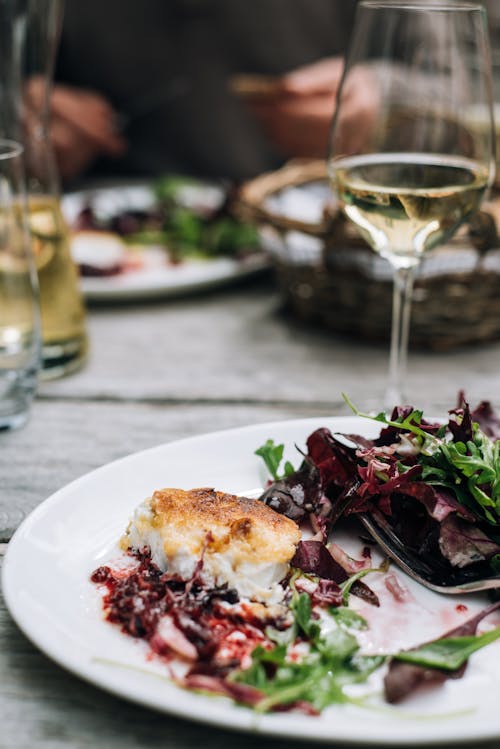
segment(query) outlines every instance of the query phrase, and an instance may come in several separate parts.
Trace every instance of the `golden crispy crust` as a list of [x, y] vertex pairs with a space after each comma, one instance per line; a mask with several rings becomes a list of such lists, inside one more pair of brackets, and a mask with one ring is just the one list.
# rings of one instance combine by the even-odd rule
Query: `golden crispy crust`
[[179, 513], [185, 521], [191, 514], [199, 520], [205, 518], [209, 523], [222, 524], [232, 527], [236, 533], [247, 534], [247, 530], [252, 521], [262, 522], [276, 530], [282, 529], [297, 530], [296, 524], [285, 516], [276, 512], [259, 500], [236, 496], [217, 491], [212, 488], [200, 488], [187, 490], [166, 488], [153, 492], [153, 505], [157, 516], [161, 521], [174, 520]]
[[[207, 553], [221, 552], [229, 547], [238, 549], [248, 561], [265, 561], [269, 560], [282, 561], [289, 561], [300, 538], [300, 531], [293, 521], [279, 514], [260, 501], [228, 494], [209, 488], [199, 488], [186, 491], [181, 489], [165, 488], [154, 492], [151, 502], [153, 513], [152, 526], [168, 532], [168, 528], [187, 531], [193, 538], [201, 531], [207, 535]], [[162, 533], [167, 546], [169, 542]]]

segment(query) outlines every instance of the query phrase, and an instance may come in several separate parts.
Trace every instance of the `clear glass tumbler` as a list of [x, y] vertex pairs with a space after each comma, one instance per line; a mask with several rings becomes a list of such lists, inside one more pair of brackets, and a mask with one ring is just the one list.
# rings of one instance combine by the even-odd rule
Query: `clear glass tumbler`
[[41, 344], [38, 285], [28, 226], [24, 180], [23, 150], [21, 145], [13, 141], [0, 140], [0, 430], [19, 427], [26, 422], [36, 387], [41, 358]]
[[42, 330], [42, 365], [41, 378], [48, 379], [63, 375], [78, 368], [85, 358], [87, 347], [85, 312], [76, 269], [70, 254], [68, 230], [61, 212], [58, 175], [49, 135], [50, 93], [54, 63], [58, 43], [61, 18], [61, 0], [0, 0], [0, 137], [17, 141], [23, 144], [28, 206], [28, 220], [39, 283]]

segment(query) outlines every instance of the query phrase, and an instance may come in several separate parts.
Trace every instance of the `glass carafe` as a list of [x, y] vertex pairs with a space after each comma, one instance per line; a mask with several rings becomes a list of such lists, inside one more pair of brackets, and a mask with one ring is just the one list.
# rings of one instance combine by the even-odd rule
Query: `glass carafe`
[[0, 107], [0, 134], [24, 142], [29, 214], [29, 222], [39, 281], [42, 324], [42, 352], [43, 362], [42, 377], [46, 379], [60, 376], [79, 367], [85, 356], [87, 346], [84, 305], [78, 284], [77, 271], [70, 255], [68, 230], [61, 211], [58, 173], [49, 135], [50, 95], [55, 58], [59, 36], [62, 9], [60, 0], [0, 0]]

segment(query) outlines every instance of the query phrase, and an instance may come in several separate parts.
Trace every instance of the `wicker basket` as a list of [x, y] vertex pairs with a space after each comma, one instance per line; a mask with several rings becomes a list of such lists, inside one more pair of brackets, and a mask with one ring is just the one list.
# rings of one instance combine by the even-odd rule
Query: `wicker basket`
[[[389, 263], [372, 251], [351, 223], [346, 221], [333, 205], [326, 177], [325, 162], [294, 162], [273, 173], [260, 176], [243, 186], [238, 205], [239, 215], [259, 223], [264, 244], [274, 257], [278, 278], [289, 308], [302, 320], [323, 325], [339, 333], [372, 341], [387, 340], [389, 336], [392, 299], [392, 275]], [[493, 199], [450, 243], [437, 249], [424, 259], [417, 273], [412, 311], [411, 344], [441, 351], [462, 345], [500, 339], [500, 253], [497, 226], [500, 215], [500, 199]]]

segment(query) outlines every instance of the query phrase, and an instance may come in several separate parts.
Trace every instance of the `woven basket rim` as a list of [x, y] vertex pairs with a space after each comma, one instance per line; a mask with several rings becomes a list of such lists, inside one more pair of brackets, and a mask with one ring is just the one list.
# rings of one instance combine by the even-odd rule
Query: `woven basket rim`
[[238, 198], [239, 205], [246, 218], [261, 224], [271, 224], [276, 228], [283, 230], [295, 230], [321, 237], [327, 235], [331, 227], [331, 216], [326, 216], [319, 222], [309, 222], [298, 220], [270, 210], [265, 206], [265, 202], [268, 197], [287, 188], [327, 180], [327, 168], [325, 160], [294, 160], [275, 171], [262, 174], [248, 181], [241, 187]]

